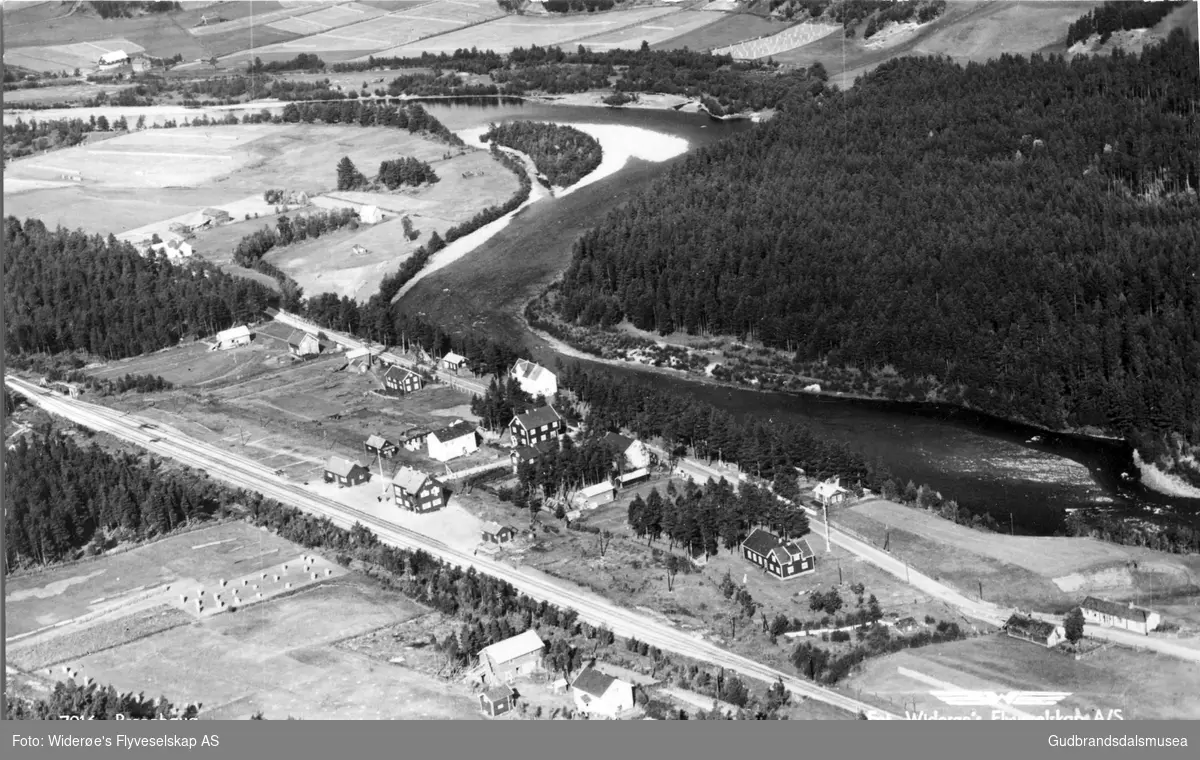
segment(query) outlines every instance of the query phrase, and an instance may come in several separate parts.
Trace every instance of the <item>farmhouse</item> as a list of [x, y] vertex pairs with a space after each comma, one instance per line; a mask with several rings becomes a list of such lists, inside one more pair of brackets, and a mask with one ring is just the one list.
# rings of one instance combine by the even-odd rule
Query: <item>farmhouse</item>
[[369, 472], [366, 467], [357, 462], [338, 456], [332, 456], [326, 463], [324, 471], [324, 482], [334, 482], [343, 487], [356, 485], [365, 482], [369, 479]]
[[480, 664], [492, 683], [510, 683], [516, 678], [544, 671], [543, 660], [544, 642], [532, 628], [522, 633], [486, 647], [479, 654]]
[[574, 496], [574, 500], [581, 508], [592, 509], [604, 504], [611, 503], [614, 499], [616, 493], [613, 485], [609, 480], [580, 489]]
[[571, 684], [572, 693], [577, 709], [587, 714], [614, 718], [622, 711], [630, 709], [634, 706], [633, 685], [589, 667], [584, 669]]
[[1065, 632], [1062, 626], [1039, 620], [1019, 614], [1013, 614], [1004, 625], [1003, 628], [1009, 636], [1036, 643], [1048, 648], [1054, 647], [1065, 638]]
[[566, 424], [563, 418], [550, 406], [545, 406], [539, 409], [515, 416], [509, 426], [511, 433], [513, 445], [530, 446], [540, 442], [557, 439], [565, 435]]
[[534, 397], [541, 396], [548, 398], [557, 392], [557, 380], [554, 374], [541, 366], [526, 360], [519, 360], [513, 365], [510, 375], [517, 380], [522, 390]]
[[1126, 605], [1089, 596], [1082, 602], [1081, 609], [1085, 622], [1107, 627], [1120, 628], [1147, 635], [1161, 624], [1161, 614], [1145, 608], [1135, 606], [1131, 603]]
[[400, 439], [400, 443], [406, 450], [413, 451], [418, 451], [422, 448], [425, 447], [429, 432], [420, 428], [413, 428], [403, 433]]
[[386, 370], [383, 376], [383, 381], [386, 388], [403, 393], [410, 393], [421, 389], [424, 379], [416, 372], [398, 365], [393, 365]]
[[460, 370], [466, 367], [466, 358], [453, 352], [449, 352], [440, 360], [440, 367], [445, 370], [452, 371], [457, 374]]
[[827, 507], [832, 507], [843, 504], [848, 499], [850, 492], [839, 485], [837, 481], [832, 482], [824, 482], [817, 485], [813, 490], [813, 496], [818, 502]]
[[780, 579], [790, 578], [813, 571], [815, 567], [815, 556], [805, 540], [785, 541], [765, 530], [757, 528], [742, 543], [743, 558], [761, 567], [768, 573]]
[[383, 221], [383, 215], [378, 207], [373, 205], [368, 205], [360, 208], [358, 213], [360, 222], [367, 224], [375, 224]]
[[509, 526], [505, 525], [501, 525], [495, 522], [487, 521], [481, 527], [481, 539], [486, 542], [497, 544], [506, 543], [515, 538], [517, 532]]
[[396, 444], [377, 434], [372, 434], [364, 443], [364, 447], [367, 452], [373, 455], [377, 455], [390, 458], [397, 452], [397, 448]]
[[151, 250], [165, 254], [169, 260], [175, 261], [193, 256], [193, 250], [192, 246], [181, 238], [172, 238], [171, 240], [151, 245]]
[[122, 50], [118, 50], [104, 53], [98, 58], [98, 64], [103, 67], [114, 66], [118, 66], [124, 64], [129, 63], [130, 59], [129, 55]]
[[609, 432], [600, 441], [612, 451], [615, 458], [623, 457], [630, 469], [647, 468], [650, 463], [650, 452], [642, 442], [617, 433]]
[[499, 685], [485, 691], [479, 695], [480, 705], [485, 714], [494, 717], [507, 713], [512, 709], [512, 705], [514, 692], [512, 688], [506, 685]]
[[319, 339], [314, 335], [302, 330], [295, 330], [290, 335], [287, 342], [290, 353], [295, 356], [304, 357], [316, 355], [320, 353], [321, 348]]
[[478, 449], [475, 429], [468, 425], [456, 423], [450, 426], [430, 432], [427, 437], [428, 455], [437, 461], [445, 462], [461, 456], [469, 455]]
[[411, 511], [421, 513], [437, 510], [446, 505], [445, 490], [443, 484], [435, 478], [412, 468], [405, 466], [400, 468], [392, 478], [393, 491], [395, 502]]
[[555, 449], [558, 442], [554, 440], [540, 442], [532, 446], [519, 446], [513, 449], [510, 455], [514, 474], [518, 473], [521, 464], [530, 464], [537, 461], [537, 459]]
[[216, 343], [213, 349], [225, 350], [234, 348], [240, 346], [248, 345], [251, 341], [252, 335], [248, 326], [241, 325], [219, 332], [216, 337]]

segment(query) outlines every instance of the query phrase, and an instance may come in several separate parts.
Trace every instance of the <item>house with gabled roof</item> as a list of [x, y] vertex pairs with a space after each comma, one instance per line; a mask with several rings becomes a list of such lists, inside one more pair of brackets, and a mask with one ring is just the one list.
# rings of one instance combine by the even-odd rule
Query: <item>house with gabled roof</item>
[[783, 540], [777, 536], [761, 528], [757, 528], [741, 543], [744, 558], [760, 567], [769, 574], [780, 579], [789, 579], [815, 570], [815, 556], [806, 540]]
[[836, 481], [825, 482], [819, 483], [813, 490], [813, 496], [822, 505], [828, 507], [832, 507], [840, 505], [846, 502], [852, 493], [844, 488]]
[[604, 481], [579, 489], [575, 494], [573, 500], [576, 505], [584, 509], [593, 509], [604, 504], [611, 503], [615, 497], [615, 489], [611, 481]]
[[510, 454], [514, 475], [519, 473], [520, 464], [531, 464], [535, 462], [543, 456], [554, 450], [557, 444], [556, 440], [549, 440], [540, 442], [532, 446], [518, 446], [513, 449]]
[[219, 332], [216, 336], [213, 350], [225, 350], [249, 344], [252, 338], [252, 333], [247, 325], [241, 325]]
[[454, 372], [456, 374], [462, 369], [466, 368], [466, 358], [454, 352], [449, 352], [440, 360], [439, 365], [442, 369]]
[[501, 684], [488, 689], [478, 695], [481, 708], [486, 715], [496, 717], [511, 711], [515, 692], [508, 684]]
[[372, 434], [364, 443], [364, 447], [367, 453], [389, 458], [393, 456], [397, 451], [397, 445], [383, 436], [376, 434]]
[[566, 434], [566, 424], [564, 419], [552, 406], [548, 405], [535, 410], [526, 412], [515, 416], [509, 425], [512, 446], [531, 446], [541, 442], [560, 438]]
[[367, 481], [370, 476], [369, 470], [360, 463], [340, 456], [334, 455], [327, 460], [324, 470], [324, 482], [337, 483], [341, 487], [353, 486]]
[[1101, 626], [1119, 628], [1147, 635], [1161, 624], [1161, 614], [1133, 604], [1123, 604], [1090, 596], [1079, 606], [1085, 622]]
[[421, 513], [439, 510], [446, 505], [445, 487], [441, 482], [432, 476], [407, 466], [399, 467], [392, 479], [392, 486], [395, 503], [411, 511]]
[[634, 704], [633, 685], [615, 677], [601, 672], [593, 668], [589, 667], [582, 670], [571, 684], [572, 695], [578, 710], [591, 716], [599, 716], [613, 718], [622, 712], [633, 708]]
[[486, 647], [479, 652], [480, 667], [484, 670], [486, 681], [493, 684], [511, 683], [516, 678], [544, 672], [544, 657], [545, 643], [532, 627], [522, 633]]
[[400, 439], [400, 445], [407, 450], [417, 452], [426, 446], [429, 431], [419, 427], [414, 427], [401, 434]]
[[601, 443], [611, 450], [616, 458], [623, 457], [631, 470], [649, 467], [651, 459], [649, 449], [640, 441], [618, 433], [610, 432], [601, 437]]
[[426, 439], [429, 456], [437, 461], [444, 462], [463, 456], [469, 455], [479, 449], [475, 427], [460, 422], [429, 432]]
[[511, 527], [506, 525], [502, 525], [493, 521], [486, 521], [481, 527], [481, 540], [485, 542], [496, 544], [506, 543], [514, 539], [517, 535], [517, 531]]
[[403, 393], [410, 393], [421, 389], [423, 385], [423, 378], [417, 373], [405, 367], [398, 365], [391, 365], [383, 374], [383, 383], [387, 389]]
[[518, 360], [514, 365], [510, 374], [518, 383], [523, 391], [534, 397], [541, 396], [548, 398], [557, 392], [557, 377], [547, 369], [528, 360]]
[[300, 357], [305, 357], [319, 354], [321, 350], [320, 342], [317, 336], [303, 330], [293, 330], [286, 342], [291, 354]]
[[1014, 613], [1003, 626], [1003, 630], [1010, 636], [1041, 645], [1048, 648], [1054, 647], [1065, 639], [1065, 630], [1062, 626], [1018, 613]]

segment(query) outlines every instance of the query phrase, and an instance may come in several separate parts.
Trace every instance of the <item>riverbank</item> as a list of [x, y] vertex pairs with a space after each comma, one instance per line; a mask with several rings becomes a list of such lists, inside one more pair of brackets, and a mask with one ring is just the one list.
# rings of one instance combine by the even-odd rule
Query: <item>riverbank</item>
[[558, 94], [533, 93], [517, 97], [532, 102], [548, 105], [590, 107], [614, 109], [637, 109], [671, 111], [693, 114], [706, 114], [711, 118], [723, 121], [746, 120], [757, 122], [765, 121], [774, 115], [774, 110], [752, 111], [717, 116], [710, 113], [700, 99], [660, 93], [633, 92], [628, 94], [633, 100], [616, 105], [604, 102], [615, 94], [609, 90], [602, 90], [578, 93]]

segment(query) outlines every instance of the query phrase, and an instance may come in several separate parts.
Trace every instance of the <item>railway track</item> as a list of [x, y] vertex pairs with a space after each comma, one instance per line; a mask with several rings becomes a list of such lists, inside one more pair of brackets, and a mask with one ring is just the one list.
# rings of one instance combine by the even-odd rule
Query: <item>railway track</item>
[[204, 471], [214, 477], [330, 520], [337, 526], [350, 529], [356, 522], [372, 530], [384, 542], [408, 550], [421, 550], [445, 562], [505, 580], [527, 596], [576, 611], [580, 619], [594, 625], [603, 625], [622, 637], [634, 636], [660, 649], [719, 666], [753, 679], [771, 683], [781, 681], [794, 695], [826, 703], [853, 714], [863, 713], [872, 719], [894, 719], [898, 716], [833, 690], [816, 685], [728, 651], [698, 637], [616, 605], [600, 597], [487, 558], [474, 556], [407, 528], [387, 522], [361, 510], [312, 493], [276, 475], [273, 470], [241, 456], [188, 437], [168, 427], [101, 406], [63, 397], [17, 378], [6, 376], [6, 385], [46, 411], [100, 431], [106, 432], [159, 454]]

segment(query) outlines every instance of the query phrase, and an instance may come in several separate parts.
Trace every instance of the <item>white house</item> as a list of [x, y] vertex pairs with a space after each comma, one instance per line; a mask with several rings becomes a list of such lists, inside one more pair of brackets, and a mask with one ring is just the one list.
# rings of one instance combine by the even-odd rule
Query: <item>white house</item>
[[815, 499], [823, 505], [829, 507], [836, 506], [842, 504], [849, 498], [850, 492], [846, 489], [842, 488], [836, 481], [831, 482], [823, 482], [817, 485], [813, 490], [813, 495]]
[[216, 337], [216, 342], [215, 349], [225, 350], [241, 346], [248, 345], [251, 341], [251, 333], [249, 327], [245, 325], [241, 325], [219, 332]]
[[522, 390], [534, 397], [540, 395], [548, 398], [557, 392], [557, 380], [555, 375], [545, 368], [526, 360], [520, 360], [513, 366], [510, 375], [517, 380]]
[[441, 359], [440, 368], [457, 373], [466, 366], [466, 358], [453, 352], [449, 352]]
[[633, 685], [589, 667], [584, 669], [576, 678], [571, 687], [574, 700], [578, 710], [591, 715], [613, 718], [623, 711], [631, 709], [634, 705]]
[[369, 205], [359, 208], [359, 221], [366, 224], [375, 224], [383, 221], [383, 215], [378, 207], [373, 205]]
[[645, 468], [650, 465], [650, 452], [643, 442], [619, 434], [609, 432], [600, 441], [614, 452], [614, 456], [623, 456], [628, 465], [628, 469], [635, 469]]
[[437, 461], [444, 462], [463, 456], [469, 455], [478, 449], [476, 431], [473, 426], [459, 423], [430, 432], [426, 438], [429, 456]]
[[613, 484], [607, 480], [578, 490], [574, 496], [573, 500], [577, 506], [586, 509], [593, 509], [604, 504], [611, 503], [614, 499], [615, 490]]
[[509, 683], [518, 677], [530, 675], [544, 670], [543, 658], [545, 643], [532, 628], [517, 635], [483, 648], [479, 654], [480, 664], [492, 683]]
[[169, 259], [174, 261], [193, 256], [193, 248], [189, 243], [180, 238], [173, 238], [165, 242], [150, 245], [152, 251], [164, 253]]
[[124, 50], [118, 50], [104, 53], [100, 56], [98, 62], [100, 66], [116, 66], [130, 62], [130, 57]]
[[1084, 600], [1080, 607], [1085, 622], [1106, 627], [1120, 628], [1145, 635], [1157, 628], [1161, 622], [1160, 614], [1148, 609], [1135, 606], [1131, 603], [1126, 605], [1090, 596]]

